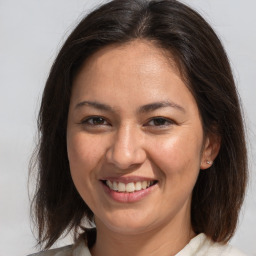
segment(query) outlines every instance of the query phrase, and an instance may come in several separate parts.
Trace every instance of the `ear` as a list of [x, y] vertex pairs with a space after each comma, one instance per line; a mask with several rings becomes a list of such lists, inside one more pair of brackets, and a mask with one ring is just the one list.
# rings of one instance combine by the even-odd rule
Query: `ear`
[[200, 169], [207, 169], [212, 166], [213, 163], [219, 152], [221, 143], [221, 139], [219, 135], [213, 134], [208, 134], [205, 139], [203, 148], [201, 156], [201, 162]]

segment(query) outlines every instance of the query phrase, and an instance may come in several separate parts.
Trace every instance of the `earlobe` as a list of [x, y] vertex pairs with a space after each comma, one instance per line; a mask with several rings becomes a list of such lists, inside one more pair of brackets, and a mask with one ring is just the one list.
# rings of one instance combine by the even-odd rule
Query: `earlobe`
[[217, 156], [219, 152], [221, 143], [221, 139], [219, 135], [213, 134], [210, 135], [209, 134], [205, 140], [204, 147], [202, 153], [200, 169], [206, 169], [210, 168], [213, 164], [215, 159]]

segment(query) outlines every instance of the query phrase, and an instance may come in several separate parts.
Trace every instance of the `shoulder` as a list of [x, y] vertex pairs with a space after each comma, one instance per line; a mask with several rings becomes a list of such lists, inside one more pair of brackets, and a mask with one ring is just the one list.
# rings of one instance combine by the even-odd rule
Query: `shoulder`
[[192, 239], [188, 245], [176, 255], [179, 256], [193, 256], [191, 255], [202, 256], [206, 255], [209, 256], [217, 256], [215, 255], [222, 256], [246, 256], [246, 255], [235, 248], [228, 244], [224, 244], [218, 243], [213, 242], [203, 234], [199, 234], [199, 235]]
[[71, 256], [72, 251], [72, 247], [74, 246], [70, 245], [68, 246], [66, 246], [55, 249], [51, 249], [46, 251], [43, 251], [33, 254], [27, 256]]
[[73, 245], [66, 246], [55, 249], [51, 249], [46, 251], [41, 251], [41, 252], [29, 255], [27, 256], [91, 256], [90, 252], [84, 241], [80, 240], [78, 242]]
[[212, 243], [209, 247], [208, 249], [209, 253], [208, 255], [212, 255], [229, 256], [246, 256], [246, 255], [237, 249], [232, 246], [228, 244], [225, 245], [217, 243]]

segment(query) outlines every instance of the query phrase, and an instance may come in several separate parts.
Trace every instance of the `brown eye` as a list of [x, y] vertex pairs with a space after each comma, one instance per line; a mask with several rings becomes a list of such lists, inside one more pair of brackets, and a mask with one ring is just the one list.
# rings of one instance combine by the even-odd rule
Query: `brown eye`
[[160, 117], [156, 117], [158, 118], [154, 118], [150, 120], [147, 124], [149, 126], [168, 126], [174, 123], [174, 122], [168, 119]]
[[94, 116], [96, 117], [92, 117], [85, 119], [86, 120], [82, 121], [82, 124], [86, 124], [94, 126], [106, 125], [110, 125], [109, 124], [103, 117]]

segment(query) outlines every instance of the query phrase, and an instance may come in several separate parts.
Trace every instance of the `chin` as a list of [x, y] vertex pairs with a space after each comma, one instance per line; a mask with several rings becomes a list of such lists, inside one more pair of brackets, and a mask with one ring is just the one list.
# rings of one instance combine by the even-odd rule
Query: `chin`
[[108, 227], [107, 228], [113, 232], [118, 233], [124, 235], [134, 235], [143, 233], [149, 231], [147, 227], [141, 223], [137, 223], [131, 222], [133, 223], [124, 222], [126, 223], [120, 223], [119, 221], [119, 223], [111, 225], [113, 223], [108, 223]]
[[152, 227], [153, 220], [149, 220], [144, 214], [140, 216], [140, 214], [130, 214], [126, 212], [123, 212], [123, 214], [117, 214], [119, 215], [112, 214], [111, 213], [110, 218], [106, 218], [102, 219], [96, 218], [96, 225], [98, 229], [98, 225], [102, 225], [109, 230], [113, 232], [118, 233], [125, 235], [132, 235], [141, 233], [145, 232], [149, 230], [149, 227]]

